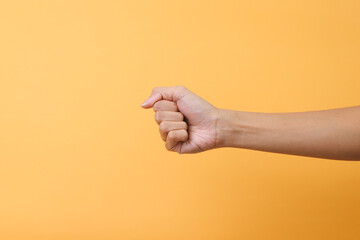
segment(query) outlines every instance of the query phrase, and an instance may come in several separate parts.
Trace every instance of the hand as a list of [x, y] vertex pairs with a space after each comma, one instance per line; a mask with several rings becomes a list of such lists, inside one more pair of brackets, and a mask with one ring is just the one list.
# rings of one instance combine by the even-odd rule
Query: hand
[[154, 88], [151, 95], [141, 106], [144, 108], [152, 108], [155, 112], [155, 119], [159, 126], [162, 139], [166, 142], [165, 147], [170, 151], [175, 151], [179, 153], [196, 153], [212, 149], [217, 147], [217, 132], [216, 128], [218, 116], [218, 109], [183, 86], [179, 86], [175, 87], [160, 87]]

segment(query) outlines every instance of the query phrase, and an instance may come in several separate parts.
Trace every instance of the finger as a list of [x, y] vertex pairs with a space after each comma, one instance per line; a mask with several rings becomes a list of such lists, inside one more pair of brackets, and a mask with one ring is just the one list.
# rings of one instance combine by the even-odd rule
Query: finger
[[177, 104], [171, 101], [165, 100], [160, 100], [153, 105], [153, 109], [155, 112], [160, 111], [170, 111], [177, 112], [178, 110]]
[[180, 112], [162, 111], [160, 111], [155, 113], [155, 121], [159, 124], [163, 121], [183, 121], [184, 117]]
[[167, 136], [170, 131], [177, 130], [187, 130], [187, 126], [186, 122], [182, 121], [178, 122], [172, 121], [162, 121], [159, 126], [159, 130], [163, 141], [166, 141]]
[[174, 147], [180, 142], [184, 142], [187, 141], [188, 137], [188, 132], [185, 130], [172, 130], [174, 131], [170, 131], [167, 136], [165, 145], [166, 149], [170, 151], [174, 151]]
[[175, 102], [175, 103], [184, 96], [189, 93], [189, 90], [182, 86], [177, 86], [175, 87], [158, 87], [154, 88], [152, 92], [150, 97], [146, 100], [144, 102], [141, 106], [142, 107], [148, 109], [146, 108], [151, 108], [158, 101], [163, 100], [167, 100]]

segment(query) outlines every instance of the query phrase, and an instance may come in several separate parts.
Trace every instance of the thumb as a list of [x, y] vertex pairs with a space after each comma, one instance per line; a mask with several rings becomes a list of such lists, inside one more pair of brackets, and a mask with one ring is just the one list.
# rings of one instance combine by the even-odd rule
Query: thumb
[[146, 109], [154, 107], [153, 106], [156, 102], [161, 100], [162, 98], [161, 94], [159, 93], [155, 93], [157, 94], [153, 94], [141, 104], [141, 108], [142, 107]]
[[152, 108], [154, 104], [158, 101], [162, 100], [166, 100], [175, 102], [175, 103], [189, 92], [185, 87], [181, 86], [177, 86], [175, 87], [158, 87], [154, 88], [152, 92], [150, 97], [144, 101], [141, 107], [146, 108], [144, 109]]

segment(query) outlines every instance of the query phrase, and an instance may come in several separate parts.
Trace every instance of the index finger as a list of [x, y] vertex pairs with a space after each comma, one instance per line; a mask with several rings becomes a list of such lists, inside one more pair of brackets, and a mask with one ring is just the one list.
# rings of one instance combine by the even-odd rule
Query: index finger
[[161, 100], [154, 103], [156, 104], [153, 105], [153, 109], [155, 112], [160, 111], [174, 111], [174, 112], [178, 111], [178, 107], [177, 107], [176, 103], [175, 103], [171, 101], [165, 100]]

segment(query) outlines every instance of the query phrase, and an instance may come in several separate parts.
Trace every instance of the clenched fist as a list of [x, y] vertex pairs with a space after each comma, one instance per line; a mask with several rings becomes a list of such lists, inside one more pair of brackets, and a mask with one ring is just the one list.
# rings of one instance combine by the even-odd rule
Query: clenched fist
[[155, 119], [159, 126], [161, 138], [165, 141], [165, 148], [170, 151], [175, 151], [179, 153], [195, 153], [211, 149], [216, 148], [217, 144], [217, 135], [216, 128], [218, 116], [218, 109], [183, 86], [178, 86], [176, 87], [160, 87], [154, 88], [151, 95], [141, 106], [144, 108], [152, 108], [155, 112]]
[[180, 153], [195, 153], [215, 148], [226, 147], [232, 147], [278, 153], [343, 160], [360, 160], [360, 106], [349, 107], [316, 111], [284, 113], [266, 113], [237, 111], [217, 108], [184, 87], [170, 87], [154, 88], [150, 97], [141, 106], [145, 108], [153, 108], [155, 112], [155, 119], [159, 126], [162, 139], [166, 142], [165, 146], [168, 150]]

